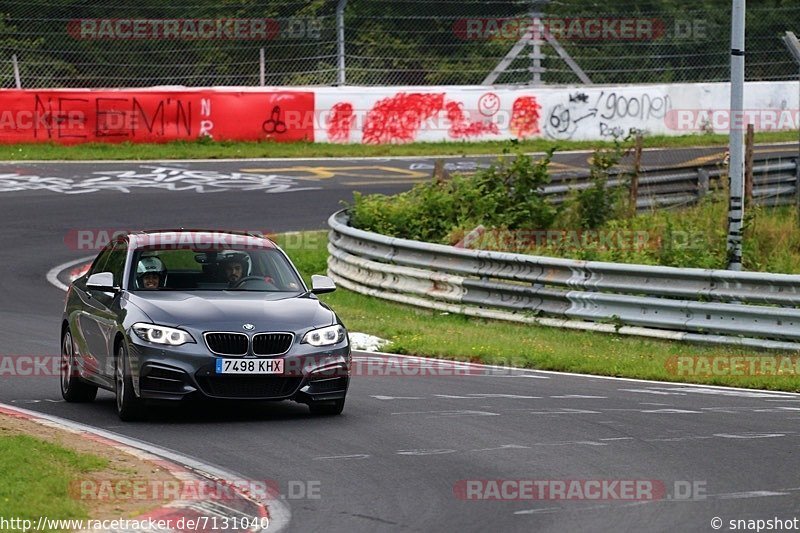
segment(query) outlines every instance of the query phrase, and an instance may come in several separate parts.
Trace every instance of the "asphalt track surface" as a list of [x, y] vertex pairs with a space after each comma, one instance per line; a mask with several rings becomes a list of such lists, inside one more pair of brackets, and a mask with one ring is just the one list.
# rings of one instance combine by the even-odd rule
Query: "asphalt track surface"
[[[728, 520], [800, 519], [800, 396], [608, 379], [537, 372], [472, 370], [468, 375], [360, 376], [354, 377], [343, 416], [313, 419], [304, 406], [288, 403], [257, 405], [191, 405], [157, 410], [149, 421], [123, 425], [115, 415], [112, 396], [102, 392], [94, 404], [78, 405], [61, 402], [57, 376], [0, 376], [0, 401], [85, 423], [181, 452], [255, 480], [274, 480], [288, 498], [290, 485], [319, 487], [319, 498], [284, 499], [291, 512], [289, 531], [677, 531], [712, 531], [711, 519], [721, 517], [724, 531], [730, 530]], [[377, 170], [374, 178], [320, 178], [313, 187], [278, 193], [230, 188], [207, 195], [198, 191], [140, 187], [73, 193], [45, 188], [0, 192], [0, 265], [0, 354], [56, 355], [64, 294], [44, 280], [52, 266], [89, 254], [65, 245], [65, 234], [80, 228], [173, 227], [267, 228], [278, 231], [322, 228], [328, 215], [358, 187], [375, 193], [406, 189], [409, 183], [348, 184], [343, 181], [389, 179]], [[459, 499], [454, 490], [462, 480], [651, 480], [674, 497], [640, 501], [558, 500], [479, 501]], [[76, 165], [56, 164], [3, 164], [0, 173], [22, 176], [57, 176], [76, 171]], [[278, 162], [224, 162], [232, 168], [265, 168]], [[676, 487], [697, 486], [693, 499], [679, 499]], [[206, 163], [182, 163], [185, 169], [209, 169]], [[327, 166], [360, 166], [362, 162], [325, 162]]]

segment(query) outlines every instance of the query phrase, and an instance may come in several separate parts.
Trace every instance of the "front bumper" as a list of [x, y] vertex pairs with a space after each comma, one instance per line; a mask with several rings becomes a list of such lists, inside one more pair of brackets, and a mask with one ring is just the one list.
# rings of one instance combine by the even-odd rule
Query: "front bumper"
[[235, 400], [281, 400], [290, 399], [305, 403], [341, 399], [345, 397], [349, 384], [351, 361], [350, 347], [347, 340], [337, 345], [321, 349], [296, 342], [286, 354], [273, 357], [225, 357], [233, 359], [284, 359], [284, 372], [280, 374], [256, 375], [215, 374], [216, 359], [222, 357], [211, 353], [202, 342], [174, 347], [155, 346], [136, 338], [129, 341], [133, 384], [137, 394], [141, 399], [177, 401], [193, 397]]

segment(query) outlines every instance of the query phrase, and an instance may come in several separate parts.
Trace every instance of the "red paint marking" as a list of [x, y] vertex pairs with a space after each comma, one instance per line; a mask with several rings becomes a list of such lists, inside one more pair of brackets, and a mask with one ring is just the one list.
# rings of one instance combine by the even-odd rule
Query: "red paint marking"
[[354, 118], [352, 104], [347, 102], [338, 102], [331, 109], [330, 118], [328, 122], [327, 130], [328, 140], [336, 142], [345, 142], [349, 140], [351, 128]]
[[374, 107], [368, 112], [363, 129], [362, 142], [366, 144], [375, 144], [395, 142], [409, 142], [413, 141], [423, 121], [432, 117], [443, 108], [445, 93], [431, 94], [424, 94], [414, 93], [410, 94], [398, 93], [395, 97], [379, 100]]
[[487, 133], [499, 134], [498, 125], [493, 122], [468, 122], [465, 114], [463, 110], [463, 104], [456, 102], [449, 102], [446, 104], [447, 116], [451, 123], [451, 126], [448, 133], [451, 137], [458, 138], [477, 136]]
[[88, 264], [81, 265], [70, 270], [69, 277], [70, 282], [82, 276], [90, 269], [91, 263], [86, 263]]
[[518, 138], [523, 138], [540, 132], [539, 122], [541, 107], [534, 96], [526, 96], [517, 98], [514, 102], [512, 109], [512, 114], [509, 127], [511, 132]]
[[363, 129], [362, 141], [366, 144], [375, 144], [395, 142], [410, 142], [415, 140], [423, 122], [432, 118], [444, 110], [450, 123], [448, 134], [454, 138], [477, 136], [488, 133], [499, 134], [498, 126], [492, 122], [470, 122], [464, 112], [462, 103], [453, 101], [446, 102], [444, 93], [435, 94], [399, 93], [393, 97], [380, 100], [368, 113]]

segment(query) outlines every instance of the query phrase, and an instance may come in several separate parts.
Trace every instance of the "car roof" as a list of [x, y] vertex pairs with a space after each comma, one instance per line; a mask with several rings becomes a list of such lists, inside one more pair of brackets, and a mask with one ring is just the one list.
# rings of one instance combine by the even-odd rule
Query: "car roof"
[[172, 246], [179, 247], [183, 245], [188, 247], [193, 244], [202, 245], [214, 244], [220, 247], [225, 247], [229, 244], [231, 248], [247, 247], [262, 248], [278, 248], [277, 244], [267, 237], [259, 233], [242, 231], [211, 229], [158, 229], [134, 231], [130, 232], [126, 235], [131, 249], [154, 246]]

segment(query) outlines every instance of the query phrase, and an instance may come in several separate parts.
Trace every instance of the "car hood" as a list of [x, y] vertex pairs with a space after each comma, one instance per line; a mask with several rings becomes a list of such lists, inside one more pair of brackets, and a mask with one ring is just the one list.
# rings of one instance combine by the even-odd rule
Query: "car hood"
[[286, 297], [286, 294], [224, 291], [198, 294], [178, 291], [165, 291], [149, 294], [145, 297], [131, 293], [130, 300], [150, 317], [154, 323], [176, 327], [190, 327], [205, 331], [242, 331], [242, 326], [247, 323], [255, 325], [254, 331], [298, 331], [335, 323], [334, 313], [314, 297]]

